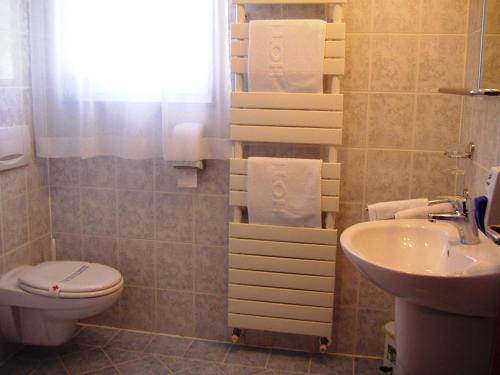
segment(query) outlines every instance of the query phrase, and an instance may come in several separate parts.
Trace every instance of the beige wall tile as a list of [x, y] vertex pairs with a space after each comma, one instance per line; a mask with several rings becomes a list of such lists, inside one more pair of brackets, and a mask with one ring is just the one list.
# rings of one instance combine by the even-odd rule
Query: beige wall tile
[[194, 328], [194, 298], [192, 293], [183, 292], [168, 290], [157, 290], [157, 331], [165, 333], [175, 334], [185, 336], [193, 336]]
[[5, 273], [7, 270], [11, 270], [17, 267], [24, 265], [32, 265], [31, 250], [30, 246], [27, 243], [14, 250], [9, 252], [4, 255], [4, 263]]
[[418, 40], [417, 36], [403, 35], [374, 35], [372, 38], [372, 59], [371, 90], [376, 91], [413, 91], [415, 88], [417, 63], [416, 65]]
[[34, 265], [38, 264], [42, 262], [52, 260], [51, 255], [51, 247], [52, 241], [50, 233], [48, 233], [43, 236], [29, 243], [30, 248], [30, 252], [31, 262]]
[[83, 259], [81, 247], [82, 238], [80, 235], [57, 233], [53, 233], [56, 243], [56, 256], [57, 260], [73, 260], [78, 261]]
[[130, 189], [153, 190], [154, 186], [154, 160], [127, 160], [119, 158], [117, 160], [117, 187], [121, 189]]
[[8, 252], [28, 242], [28, 216], [27, 199], [25, 195], [23, 195], [16, 198], [13, 198], [2, 203], [2, 217], [3, 239], [3, 247], [4, 253]]
[[48, 166], [49, 162], [48, 159], [42, 158], [36, 158], [32, 163], [28, 165], [27, 178], [28, 191], [34, 191], [48, 186]]
[[223, 295], [227, 294], [228, 274], [228, 249], [225, 247], [203, 246], [195, 246], [195, 292], [219, 294]]
[[335, 305], [342, 307], [357, 307], [358, 303], [358, 296], [360, 285], [360, 276], [359, 272], [343, 253], [339, 246], [337, 253], [336, 273], [335, 292]]
[[480, 55], [481, 31], [476, 31], [467, 35], [467, 49], [466, 64], [465, 83], [465, 87], [478, 87], [478, 75], [480, 59]]
[[483, 63], [483, 76], [481, 82], [481, 87], [488, 88], [495, 88], [500, 87], [500, 34], [496, 35], [486, 35], [485, 38], [484, 48]]
[[394, 314], [393, 312], [380, 311], [368, 309], [359, 309], [358, 313], [356, 339], [356, 353], [365, 355], [382, 356], [384, 349], [384, 334], [380, 328], [386, 323], [393, 320]]
[[198, 186], [195, 191], [202, 194], [228, 194], [229, 188], [229, 161], [225, 160], [207, 160], [203, 171], [198, 171]]
[[477, 31], [481, 29], [482, 14], [482, 10], [483, 0], [470, 0], [469, 8], [468, 29], [468, 33], [472, 32]]
[[49, 196], [48, 188], [44, 188], [30, 193], [28, 202], [29, 234], [31, 240], [36, 239], [50, 232], [50, 219]]
[[344, 96], [343, 133], [343, 146], [362, 147], [366, 145], [367, 114], [368, 108], [368, 94], [349, 93], [345, 93]]
[[341, 208], [337, 216], [336, 226], [340, 234], [343, 230], [352, 225], [362, 221], [362, 203], [355, 203], [347, 202], [349, 203], [344, 203], [343, 199], [341, 194]]
[[446, 158], [443, 153], [421, 152], [415, 152], [413, 158], [413, 163], [411, 187], [411, 198], [426, 198], [434, 199], [439, 196], [448, 195], [453, 195], [455, 187], [455, 176], [453, 171], [456, 167], [456, 161]]
[[111, 188], [115, 187], [115, 182], [116, 158], [112, 157], [95, 157], [97, 158], [82, 159], [80, 162], [80, 182], [81, 186]]
[[483, 167], [488, 168], [495, 165], [497, 149], [499, 147], [497, 140], [497, 136], [500, 131], [500, 104], [493, 98], [481, 98], [483, 105], [481, 106], [485, 111], [484, 116], [480, 117], [483, 121], [479, 123], [471, 135], [477, 147], [475, 158], [476, 162]]
[[359, 309], [368, 309], [391, 312], [394, 311], [394, 296], [391, 295], [378, 287], [365, 277], [362, 274], [360, 278], [359, 295]]
[[116, 195], [113, 190], [104, 190], [88, 188], [81, 188], [81, 194], [82, 226], [84, 234], [99, 235], [103, 235], [107, 236], [116, 235], [117, 229]]
[[374, 16], [374, 21], [373, 32], [394, 33], [415, 33], [419, 31], [420, 14], [421, 6], [421, 0], [378, 0], [375, 7], [373, 8]]
[[51, 208], [51, 214], [52, 228], [54, 232], [81, 233], [80, 193], [79, 188], [62, 188], [52, 187], [50, 190], [51, 200], [50, 198]]
[[156, 193], [156, 239], [164, 241], [171, 241], [192, 242], [193, 238], [193, 204], [191, 195], [177, 194], [162, 194]]
[[228, 196], [206, 196], [200, 195], [195, 197], [195, 243], [203, 245], [223, 246], [227, 245], [228, 237], [228, 225], [230, 208], [229, 207]]
[[465, 36], [457, 35], [423, 35], [420, 41], [420, 57], [418, 83], [418, 91], [427, 91], [441, 87], [455, 87], [462, 85], [464, 74], [464, 68]]
[[226, 341], [230, 339], [231, 331], [227, 325], [227, 297], [223, 296], [204, 294], [195, 294], [195, 329], [194, 333], [196, 337]]
[[154, 193], [147, 191], [117, 191], [118, 199], [118, 234], [122, 237], [150, 239], [154, 239], [155, 233], [155, 208]]
[[164, 289], [194, 290], [194, 279], [195, 275], [194, 268], [194, 253], [192, 244], [171, 243], [163, 242], [156, 242], [156, 257], [155, 262], [157, 278], [157, 287]]
[[365, 202], [370, 203], [403, 199], [409, 198], [409, 185], [411, 165], [411, 152], [393, 151], [369, 150], [367, 156], [366, 184], [365, 191]]
[[462, 33], [466, 33], [468, 9], [468, 0], [423, 0], [422, 31], [424, 33], [443, 34]]
[[346, 59], [345, 74], [342, 78], [342, 89], [348, 91], [352, 90], [365, 91], [369, 89], [370, 51], [371, 36], [367, 35], [348, 34], [346, 37]]
[[419, 95], [417, 98], [417, 112], [415, 128], [415, 137], [414, 148], [426, 150], [456, 150], [458, 146], [460, 125], [460, 116], [462, 99], [460, 96], [432, 95]]
[[380, 148], [410, 148], [412, 143], [412, 134], [414, 123], [413, 119], [414, 113], [415, 100], [414, 95], [402, 94], [371, 94], [370, 97], [368, 126], [368, 146]]
[[100, 237], [82, 236], [82, 257], [85, 261], [104, 264], [117, 269], [119, 265], [118, 259], [119, 259], [117, 238], [111, 237]]
[[50, 182], [51, 186], [75, 186], [79, 185], [79, 178], [80, 160], [75, 158], [63, 158], [61, 159], [50, 159], [49, 170], [49, 174]]
[[146, 286], [153, 287], [155, 284], [155, 258], [154, 241], [140, 240], [121, 239], [118, 241], [119, 269], [123, 275], [126, 284], [130, 286]]
[[2, 200], [7, 200], [12, 199], [21, 195], [26, 194], [27, 190], [27, 185], [26, 174], [28, 168], [24, 167], [3, 171], [0, 175], [0, 192]]
[[343, 202], [350, 201], [363, 201], [363, 195], [365, 163], [365, 159], [366, 151], [363, 149], [342, 148], [340, 154], [340, 161], [342, 165], [341, 191], [340, 195]]
[[[496, 0], [491, 0], [486, 2], [487, 6], [486, 11], [486, 17], [487, 21], [486, 26], [486, 34], [500, 34], [500, 4]], [[470, 0], [473, 1], [475, 0]]]
[[328, 349], [329, 352], [342, 353], [356, 353], [356, 327], [357, 309], [354, 307], [340, 307], [334, 309], [332, 336], [332, 344]]
[[147, 330], [151, 331], [154, 329], [155, 313], [155, 290], [149, 288], [125, 287], [119, 303], [120, 313], [120, 326], [124, 328], [142, 330]]
[[371, 30], [372, 4], [372, 0], [350, 0], [345, 4], [344, 9], [344, 21], [346, 25], [347, 32], [351, 33], [370, 32]]

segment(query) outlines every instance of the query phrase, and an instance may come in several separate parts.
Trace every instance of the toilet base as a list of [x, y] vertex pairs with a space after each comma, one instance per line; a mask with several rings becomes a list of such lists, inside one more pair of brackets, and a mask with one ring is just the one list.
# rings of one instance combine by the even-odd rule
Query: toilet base
[[16, 307], [0, 306], [0, 329], [1, 333], [6, 340], [10, 342], [32, 345], [55, 346], [61, 345], [69, 340], [77, 329], [77, 321], [57, 320], [51, 319], [44, 316], [44, 312], [38, 309], [22, 308]]

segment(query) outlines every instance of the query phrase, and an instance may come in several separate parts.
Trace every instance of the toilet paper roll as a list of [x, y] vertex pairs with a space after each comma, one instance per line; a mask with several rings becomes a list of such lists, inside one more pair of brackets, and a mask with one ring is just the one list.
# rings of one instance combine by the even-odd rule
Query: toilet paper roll
[[197, 186], [197, 175], [198, 169], [196, 168], [176, 168], [177, 170], [177, 186], [180, 188], [196, 188]]

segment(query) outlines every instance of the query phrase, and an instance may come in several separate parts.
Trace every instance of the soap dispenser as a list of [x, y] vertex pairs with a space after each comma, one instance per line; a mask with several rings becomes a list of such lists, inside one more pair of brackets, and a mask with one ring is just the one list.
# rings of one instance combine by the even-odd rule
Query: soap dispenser
[[485, 225], [486, 235], [493, 240], [496, 244], [500, 245], [500, 165], [492, 168], [491, 169], [486, 182], [486, 195], [488, 200], [486, 212], [484, 221]]

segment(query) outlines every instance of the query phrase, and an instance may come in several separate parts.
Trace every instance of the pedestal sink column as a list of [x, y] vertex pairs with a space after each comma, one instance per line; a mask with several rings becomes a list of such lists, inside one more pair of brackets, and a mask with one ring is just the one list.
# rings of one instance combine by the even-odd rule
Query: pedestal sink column
[[[473, 317], [448, 313], [432, 309], [409, 302], [402, 298], [396, 298], [396, 335], [397, 357], [397, 375], [472, 375], [488, 375], [494, 339], [496, 318], [489, 318]], [[460, 291], [449, 291], [456, 293]]]

